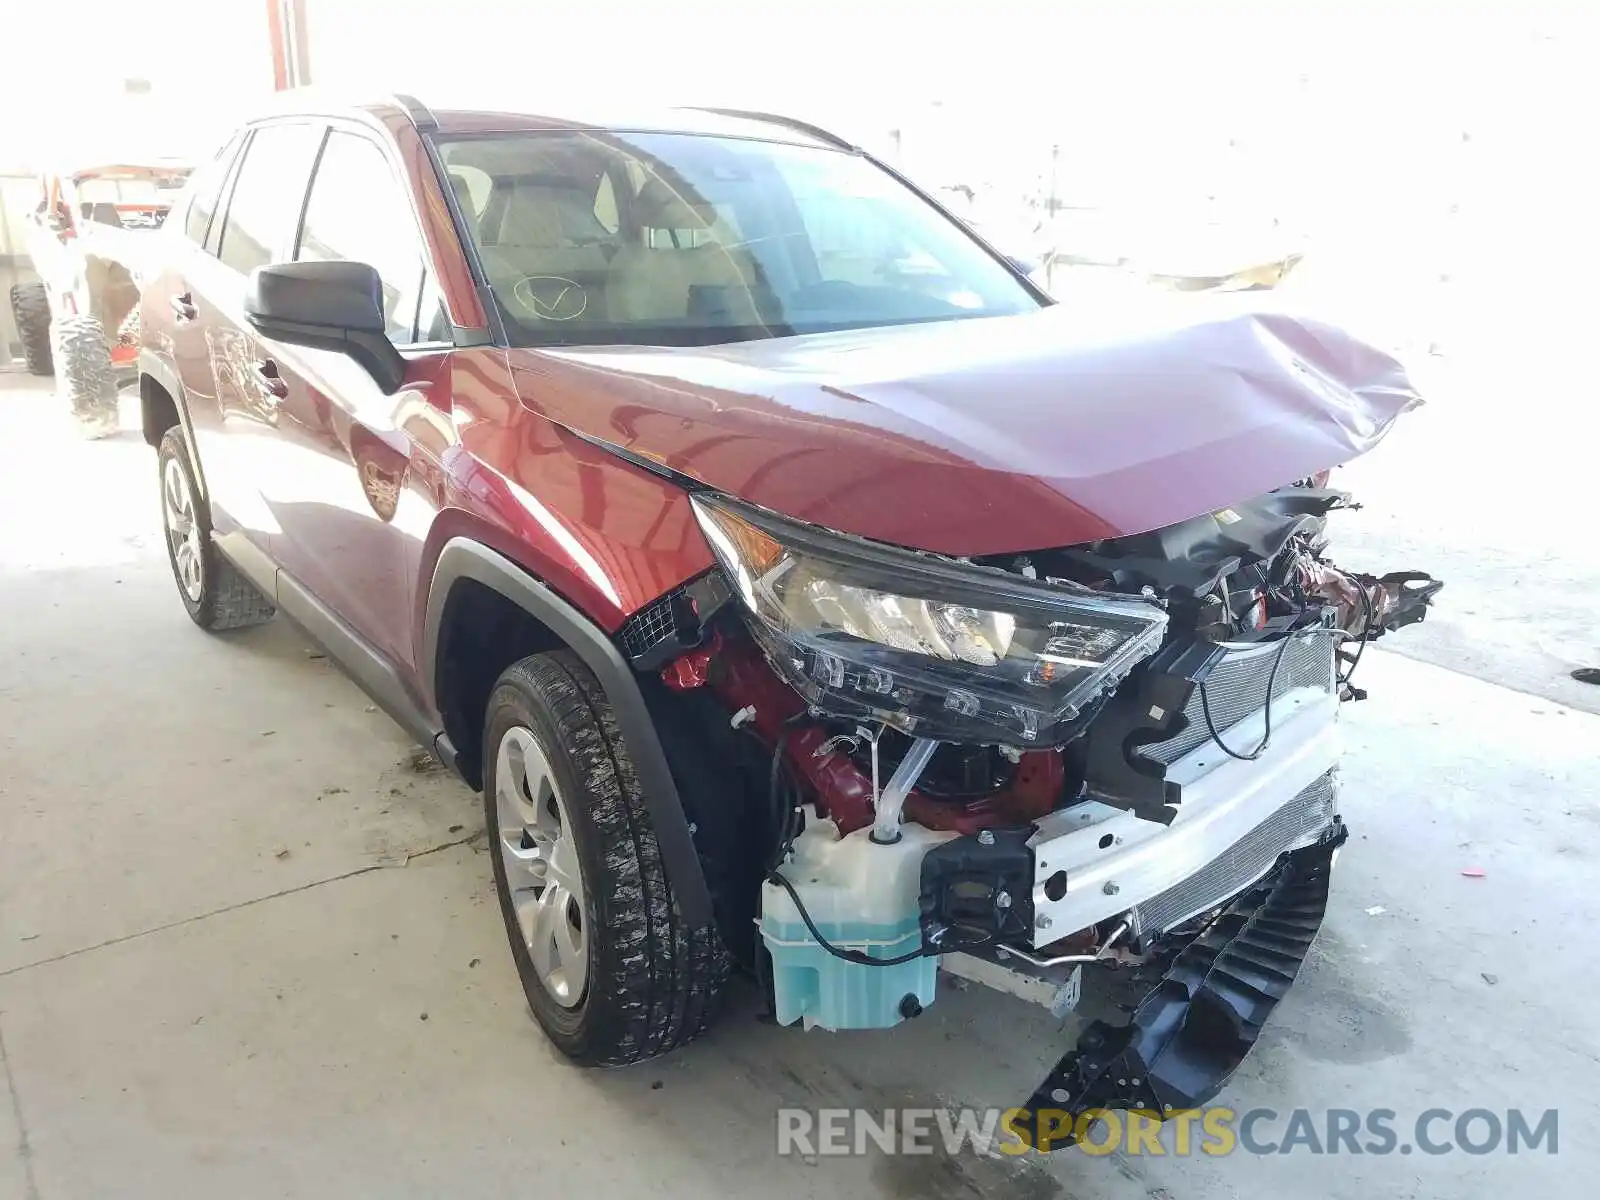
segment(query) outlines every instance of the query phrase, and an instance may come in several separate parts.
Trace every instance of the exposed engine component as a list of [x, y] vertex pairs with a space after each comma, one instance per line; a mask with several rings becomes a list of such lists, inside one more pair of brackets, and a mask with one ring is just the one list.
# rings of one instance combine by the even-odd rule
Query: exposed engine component
[[1348, 494], [1331, 489], [1289, 486], [1240, 504], [1146, 533], [1038, 553], [1030, 556], [1041, 576], [1059, 577], [1134, 593], [1147, 586], [1170, 598], [1213, 595], [1227, 583], [1231, 589], [1263, 582], [1269, 572], [1257, 569], [1273, 562], [1297, 534], [1320, 550], [1328, 512], [1350, 505]]
[[[939, 743], [931, 758], [918, 777], [916, 790], [928, 799], [957, 803], [971, 802], [990, 796], [1007, 785], [1017, 772], [1017, 762], [1003, 755], [997, 746]], [[894, 771], [911, 743], [911, 738], [890, 729], [880, 742], [880, 762], [883, 770]], [[870, 772], [870, 758], [863, 743], [858, 741], [845, 747], [852, 761], [862, 770]]]
[[1366, 642], [1424, 619], [1432, 598], [1444, 584], [1421, 572], [1393, 572], [1380, 577], [1346, 572], [1311, 554], [1302, 552], [1293, 565], [1304, 593], [1324, 601], [1333, 610], [1333, 623], [1355, 643], [1354, 649], [1342, 645], [1338, 652], [1346, 668], [1340, 679], [1341, 698], [1357, 700], [1366, 698], [1366, 691], [1350, 683]]
[[1033, 831], [1029, 826], [1018, 829], [986, 829], [977, 834], [950, 840], [928, 851], [922, 862], [920, 906], [923, 937], [927, 944], [937, 946], [949, 940], [972, 947], [996, 946], [1010, 940], [1027, 940], [1033, 931], [1032, 885], [1035, 859], [1028, 843]]
[[1370, 639], [1423, 620], [1432, 598], [1444, 585], [1427, 574], [1416, 572], [1394, 572], [1380, 577], [1349, 573], [1320, 560], [1308, 559], [1296, 564], [1303, 589], [1334, 604], [1337, 614], [1336, 624], [1352, 636]]
[[[1008, 754], [998, 746], [939, 743], [904, 802], [904, 816], [932, 829], [964, 833], [1011, 825], [1022, 825], [1042, 817], [1066, 799], [1069, 780], [1064, 757], [1057, 752], [1035, 751]], [[894, 771], [911, 740], [894, 730], [885, 730], [878, 742], [882, 769]], [[850, 759], [863, 773], [871, 770], [863, 751], [851, 750]]]
[[[1188, 635], [1212, 643], [1252, 637], [1305, 613], [1308, 606], [1326, 603], [1336, 609], [1335, 625], [1357, 640], [1369, 640], [1422, 619], [1441, 583], [1420, 572], [1396, 572], [1380, 578], [1343, 571], [1325, 559], [1327, 513], [1354, 507], [1347, 493], [1306, 483], [1284, 487], [1249, 501], [1148, 533], [1032, 554], [1022, 562], [1037, 574], [1121, 592], [1152, 588], [1166, 600], [1173, 618], [1168, 642]], [[995, 561], [1020, 571], [1017, 559]]]
[[[1202, 915], [1231, 903], [1252, 911], [1279, 906], [1283, 888], [1252, 883], [1318, 871], [1338, 825], [1333, 717], [1339, 700], [1364, 694], [1348, 682], [1366, 641], [1421, 619], [1442, 584], [1418, 572], [1374, 576], [1345, 571], [1326, 558], [1326, 518], [1349, 498], [1310, 480], [1151, 533], [967, 564], [825, 537], [730, 502], [703, 505], [699, 514], [723, 566], [630, 620], [622, 640], [640, 670], [658, 670], [667, 693], [707, 689], [749, 778], [749, 755], [766, 756], [754, 829], [765, 830], [756, 925], [768, 958], [775, 1019], [832, 1029], [881, 1028], [911, 1018], [932, 1002], [941, 958], [1057, 1008], [1077, 1002], [1075, 966], [1101, 959], [1122, 937], [1141, 954], [1192, 937]], [[1181, 1097], [1182, 1081], [1155, 1078], [1142, 1056], [1188, 1053], [1170, 1034], [1170, 1018], [1209, 1013], [1214, 997], [1204, 989], [1146, 1000], [1156, 1028], [1115, 1034], [1123, 1059], [1086, 1044], [1056, 1070], [1048, 1089], [1098, 1099], [1121, 1060]], [[1288, 726], [1262, 774], [1254, 766], [1273, 745], [1274, 723]], [[1200, 857], [1170, 858], [1168, 835]], [[1252, 1033], [1227, 1050], [1231, 1062], [1247, 1050]], [[925, 574], [945, 601], [919, 592]]]

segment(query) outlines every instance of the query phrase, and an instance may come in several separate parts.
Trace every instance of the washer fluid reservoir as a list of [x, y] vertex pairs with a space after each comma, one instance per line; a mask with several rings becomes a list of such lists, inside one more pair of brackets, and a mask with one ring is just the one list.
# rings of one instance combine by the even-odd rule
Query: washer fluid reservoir
[[[917, 950], [922, 944], [919, 916], [921, 862], [927, 850], [955, 836], [906, 823], [899, 841], [889, 846], [872, 842], [870, 825], [841, 838], [835, 823], [808, 809], [805, 827], [779, 872], [793, 884], [818, 931], [832, 946], [863, 951], [874, 958], [889, 959]], [[898, 965], [881, 967], [849, 962], [830, 954], [811, 936], [787, 891], [770, 881], [763, 884], [760, 929], [771, 956], [776, 1021], [832, 1030], [887, 1028], [933, 1003], [939, 959], [925, 955]]]

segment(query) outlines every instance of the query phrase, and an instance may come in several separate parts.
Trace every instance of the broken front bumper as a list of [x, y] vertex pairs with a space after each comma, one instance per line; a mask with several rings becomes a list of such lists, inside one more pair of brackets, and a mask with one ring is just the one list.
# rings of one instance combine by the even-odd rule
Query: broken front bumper
[[1032, 1123], [1030, 1143], [1042, 1151], [1072, 1144], [1067, 1130], [1081, 1130], [1084, 1126], [1061, 1118], [1099, 1110], [1135, 1110], [1164, 1118], [1174, 1111], [1193, 1109], [1215, 1097], [1259, 1038], [1265, 1020], [1291, 986], [1321, 925], [1326, 909], [1335, 853], [1348, 837], [1345, 826], [1337, 820], [1322, 841], [1288, 854], [1279, 866], [1232, 900], [1225, 910], [1174, 957], [1161, 980], [1139, 1003], [1124, 1027], [1093, 1021], [1036, 1090], [1027, 1107]]
[[[1091, 800], [1044, 817], [1028, 843], [1034, 853], [1032, 945], [1040, 949], [1064, 936], [1127, 915], [1136, 939], [1149, 939], [1218, 904], [1267, 872], [1282, 853], [1318, 841], [1334, 819], [1340, 751], [1336, 696], [1319, 687], [1299, 687], [1276, 697], [1270, 746], [1254, 762], [1228, 758], [1207, 740], [1169, 764], [1166, 777], [1183, 784], [1183, 800], [1169, 826]], [[1256, 746], [1265, 735], [1264, 716], [1259, 710], [1230, 725], [1225, 736], [1233, 746]], [[1322, 653], [1331, 664], [1331, 648], [1324, 637]]]

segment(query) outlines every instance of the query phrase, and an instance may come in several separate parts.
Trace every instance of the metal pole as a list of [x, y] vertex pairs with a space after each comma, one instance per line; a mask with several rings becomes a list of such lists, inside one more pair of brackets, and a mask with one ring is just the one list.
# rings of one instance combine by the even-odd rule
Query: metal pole
[[1054, 274], [1059, 238], [1058, 221], [1060, 204], [1058, 196], [1058, 169], [1060, 153], [1060, 144], [1052, 144], [1051, 151], [1049, 182], [1049, 193], [1047, 199], [1047, 215], [1048, 244], [1046, 252], [1045, 283], [1046, 290], [1053, 293], [1054, 283]]
[[274, 90], [281, 91], [308, 85], [311, 81], [305, 0], [266, 0], [269, 24], [269, 36], [272, 61]]

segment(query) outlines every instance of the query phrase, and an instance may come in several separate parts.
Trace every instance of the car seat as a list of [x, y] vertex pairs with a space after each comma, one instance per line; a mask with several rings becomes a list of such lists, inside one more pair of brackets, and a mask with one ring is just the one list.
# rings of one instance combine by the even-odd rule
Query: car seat
[[566, 182], [517, 179], [510, 183], [505, 205], [491, 229], [487, 212], [479, 230], [479, 253], [496, 294], [522, 319], [544, 320], [549, 318], [526, 301], [524, 282], [531, 278], [565, 279], [581, 287], [587, 298], [586, 311], [595, 316], [605, 312], [602, 294], [608, 281], [608, 250], [613, 247], [611, 236], [594, 215], [592, 198]]
[[[756, 264], [747, 250], [726, 245], [727, 225], [720, 222], [714, 207], [685, 183], [674, 185], [659, 177], [648, 180], [632, 203], [632, 213], [640, 229], [640, 241], [623, 245], [611, 261], [607, 296], [609, 313], [616, 322], [645, 324], [680, 323], [692, 318], [716, 317], [717, 322], [733, 325], [762, 325], [752, 288], [757, 279]], [[659, 246], [650, 231], [690, 232], [698, 245]], [[699, 235], [708, 230], [709, 240]]]

